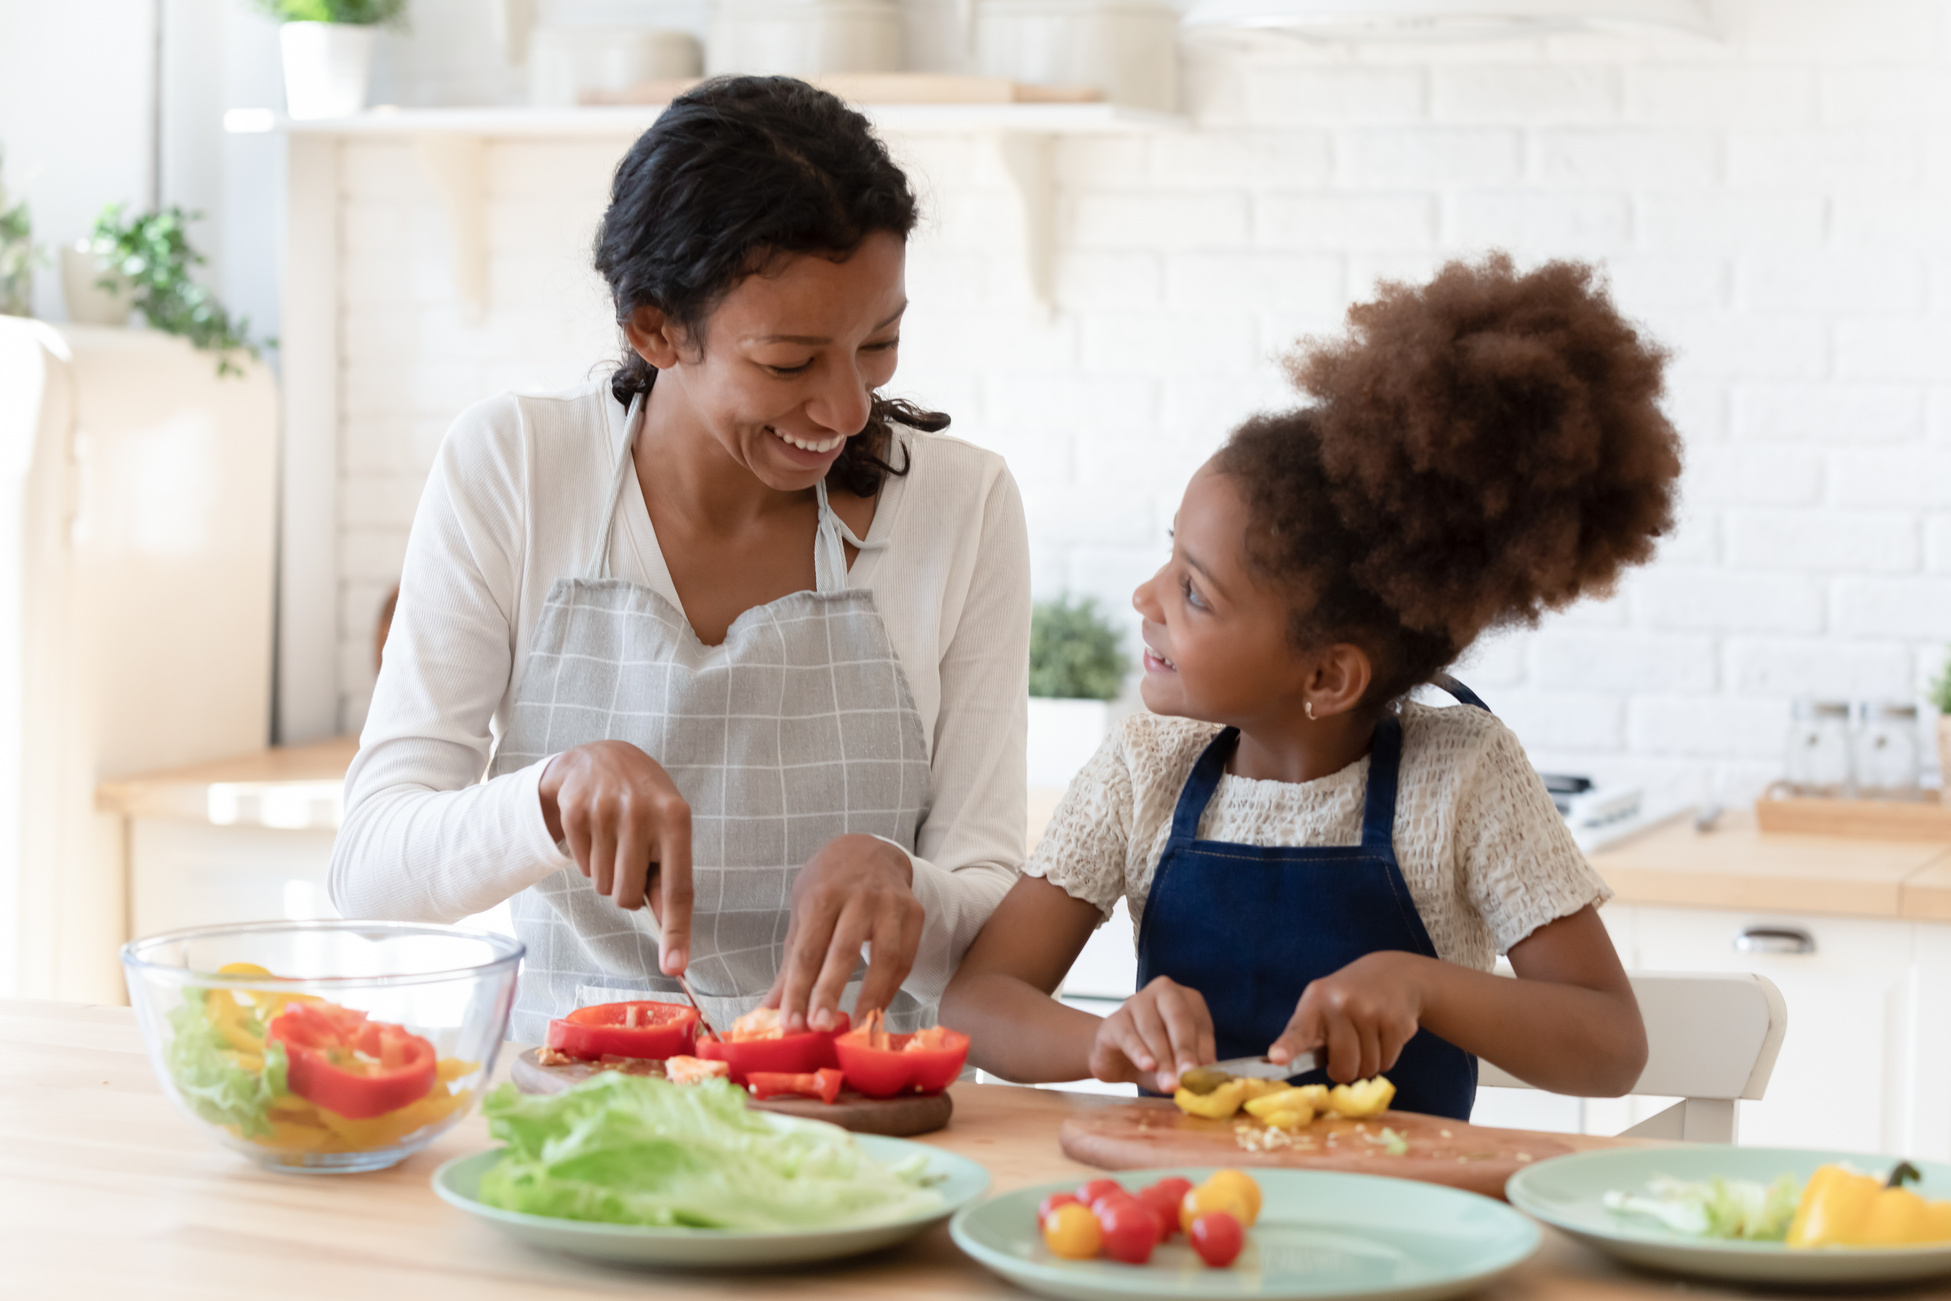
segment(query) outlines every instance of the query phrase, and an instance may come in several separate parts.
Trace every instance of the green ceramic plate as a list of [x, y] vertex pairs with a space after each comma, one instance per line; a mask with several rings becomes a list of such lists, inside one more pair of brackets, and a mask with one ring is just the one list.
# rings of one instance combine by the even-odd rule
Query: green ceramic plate
[[[1263, 1208], [1240, 1257], [1227, 1269], [1207, 1269], [1179, 1236], [1157, 1250], [1148, 1264], [1136, 1267], [1107, 1260], [1071, 1261], [1056, 1258], [1044, 1248], [1035, 1220], [1038, 1203], [1051, 1192], [1072, 1190], [1074, 1184], [1047, 1184], [1006, 1194], [960, 1212], [950, 1224], [954, 1241], [980, 1263], [1023, 1288], [1048, 1296], [1079, 1299], [1251, 1297], [1266, 1301], [1355, 1299], [1366, 1301], [1421, 1301], [1466, 1293], [1530, 1256], [1540, 1241], [1536, 1226], [1500, 1202], [1441, 1186], [1375, 1176], [1258, 1168], [1251, 1172], [1262, 1188]], [[1172, 1174], [1198, 1183], [1214, 1172], [1208, 1167], [1107, 1173], [1133, 1191]]]
[[[1684, 1144], [1665, 1147], [1602, 1150], [1549, 1159], [1524, 1168], [1509, 1180], [1506, 1193], [1514, 1206], [1628, 1263], [1689, 1275], [1748, 1282], [1828, 1285], [1889, 1283], [1951, 1274], [1951, 1245], [1880, 1249], [1791, 1250], [1779, 1244], [1705, 1240], [1681, 1235], [1641, 1218], [1622, 1216], [1603, 1206], [1607, 1190], [1643, 1191], [1652, 1179], [1661, 1175], [1688, 1180], [1730, 1178], [1769, 1183], [1786, 1172], [1803, 1181], [1820, 1165], [1841, 1161], [1875, 1174], [1893, 1166], [1892, 1158], [1811, 1150]], [[1914, 1161], [1924, 1177], [1917, 1190], [1931, 1198], [1951, 1198], [1951, 1165]]]
[[769, 1232], [627, 1226], [584, 1222], [508, 1211], [477, 1201], [480, 1178], [501, 1156], [500, 1148], [444, 1163], [433, 1175], [433, 1187], [441, 1198], [528, 1245], [611, 1262], [685, 1268], [730, 1268], [776, 1266], [832, 1259], [881, 1249], [909, 1239], [981, 1197], [989, 1185], [988, 1171], [974, 1162], [939, 1149], [898, 1139], [863, 1134], [853, 1136], [870, 1157], [891, 1165], [925, 1152], [929, 1158], [928, 1173], [941, 1181], [933, 1185], [942, 1196], [942, 1206], [923, 1214], [883, 1223], [828, 1230]]

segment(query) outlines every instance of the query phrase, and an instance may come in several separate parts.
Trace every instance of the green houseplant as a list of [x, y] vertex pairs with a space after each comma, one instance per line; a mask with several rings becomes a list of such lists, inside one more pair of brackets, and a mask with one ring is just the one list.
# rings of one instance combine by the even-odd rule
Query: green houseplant
[[364, 106], [379, 26], [402, 22], [407, 0], [250, 0], [254, 7], [281, 22], [280, 43], [288, 112], [295, 119], [343, 117], [355, 114]]
[[1110, 702], [1121, 690], [1131, 665], [1121, 632], [1088, 597], [1074, 603], [1067, 597], [1033, 606], [1030, 649], [1028, 765], [1029, 784], [1040, 788], [1065, 786], [1101, 744], [1110, 726]]
[[211, 291], [191, 278], [192, 269], [206, 260], [188, 243], [187, 226], [197, 217], [173, 206], [163, 211], [125, 216], [123, 205], [117, 204], [104, 209], [94, 228], [93, 249], [103, 274], [99, 287], [109, 291], [125, 285], [134, 290], [135, 304], [153, 328], [188, 339], [198, 349], [216, 353], [219, 376], [243, 374], [235, 358], [240, 351], [256, 359], [260, 346], [251, 339], [248, 319], [233, 320]]
[[4, 183], [0, 183], [0, 315], [27, 316], [31, 314], [32, 278], [35, 267], [40, 264], [40, 254], [33, 241], [30, 213], [24, 200], [10, 202]]

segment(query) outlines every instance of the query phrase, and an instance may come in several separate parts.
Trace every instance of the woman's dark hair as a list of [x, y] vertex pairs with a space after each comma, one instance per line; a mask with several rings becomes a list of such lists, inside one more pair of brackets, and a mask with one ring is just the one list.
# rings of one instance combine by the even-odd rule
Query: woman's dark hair
[[[831, 94], [788, 77], [734, 77], [709, 80], [674, 100], [632, 146], [615, 171], [611, 199], [594, 245], [594, 265], [608, 283], [619, 324], [643, 304], [656, 308], [698, 340], [710, 311], [745, 277], [762, 272], [776, 256], [810, 253], [843, 259], [876, 231], [907, 238], [918, 221], [918, 205], [907, 179], [863, 117]], [[828, 482], [861, 496], [874, 495], [887, 475], [906, 473], [889, 464], [893, 422], [933, 432], [948, 426], [948, 416], [876, 394], [865, 427], [852, 436], [829, 472]], [[610, 384], [615, 398], [626, 405], [655, 384], [656, 370], [628, 349]]]
[[1350, 308], [1346, 336], [1302, 348], [1288, 360], [1289, 374], [1315, 405], [1252, 419], [1232, 435], [1215, 462], [1238, 485], [1249, 510], [1248, 553], [1255, 566], [1291, 585], [1296, 595], [1291, 637], [1300, 648], [1353, 639], [1379, 654], [1369, 702], [1385, 702], [1432, 678], [1487, 628], [1532, 622], [1584, 595], [1608, 593], [1624, 568], [1650, 559], [1657, 538], [1672, 529], [1680, 439], [1659, 408], [1667, 353], [1623, 320], [1591, 266], [1557, 260], [1520, 275], [1507, 255], [1494, 254], [1477, 263], [1451, 262], [1423, 287], [1385, 281], [1375, 300]]

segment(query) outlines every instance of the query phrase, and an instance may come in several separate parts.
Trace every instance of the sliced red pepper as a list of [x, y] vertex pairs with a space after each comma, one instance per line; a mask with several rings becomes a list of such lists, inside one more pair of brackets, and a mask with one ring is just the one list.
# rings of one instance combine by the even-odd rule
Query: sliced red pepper
[[693, 1007], [655, 1001], [629, 1001], [583, 1007], [549, 1023], [545, 1046], [586, 1061], [609, 1056], [659, 1060], [692, 1053], [699, 1017]]
[[773, 1038], [730, 1040], [702, 1037], [697, 1040], [694, 1054], [701, 1059], [727, 1061], [732, 1081], [745, 1085], [751, 1072], [801, 1074], [839, 1066], [834, 1046], [835, 1039], [849, 1029], [849, 1018], [840, 1012], [838, 1026], [832, 1031], [810, 1031]]
[[861, 1094], [873, 1098], [885, 1098], [907, 1093], [938, 1093], [959, 1077], [971, 1043], [966, 1035], [938, 1026], [916, 1034], [889, 1034], [874, 1025], [865, 1025], [835, 1040], [835, 1049], [848, 1083]]
[[368, 1020], [365, 1013], [328, 1002], [292, 1004], [268, 1024], [267, 1039], [284, 1045], [287, 1055], [287, 1086], [290, 1092], [324, 1109], [352, 1119], [373, 1119], [416, 1101], [430, 1093], [436, 1080], [437, 1055], [430, 1041], [398, 1025]]
[[747, 1085], [754, 1096], [761, 1100], [784, 1095], [801, 1095], [818, 1099], [829, 1106], [835, 1103], [843, 1085], [843, 1072], [836, 1068], [825, 1068], [812, 1073], [792, 1073], [757, 1071], [748, 1072]]

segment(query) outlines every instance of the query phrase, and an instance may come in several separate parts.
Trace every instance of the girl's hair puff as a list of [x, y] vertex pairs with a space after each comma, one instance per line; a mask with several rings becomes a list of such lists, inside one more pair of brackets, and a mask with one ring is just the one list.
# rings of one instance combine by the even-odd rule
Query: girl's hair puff
[[1423, 287], [1384, 281], [1375, 300], [1351, 307], [1345, 336], [1306, 344], [1286, 362], [1289, 374], [1314, 405], [1250, 420], [1228, 440], [1216, 462], [1239, 486], [1249, 507], [1248, 552], [1255, 565], [1295, 590], [1294, 642], [1300, 647], [1359, 637], [1380, 654], [1370, 700], [1388, 700], [1433, 677], [1487, 628], [1536, 622], [1544, 611], [1611, 590], [1624, 568], [1650, 559], [1657, 539], [1673, 527], [1680, 438], [1659, 408], [1667, 353], [1623, 319], [1591, 265], [1555, 260], [1521, 275], [1507, 254], [1451, 263]]

